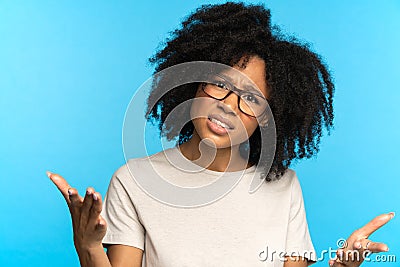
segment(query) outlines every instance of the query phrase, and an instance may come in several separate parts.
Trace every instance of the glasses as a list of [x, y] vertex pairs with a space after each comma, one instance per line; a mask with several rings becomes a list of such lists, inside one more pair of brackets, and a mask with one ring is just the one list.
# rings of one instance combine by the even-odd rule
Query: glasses
[[217, 100], [223, 100], [227, 98], [232, 92], [238, 95], [238, 106], [240, 111], [250, 116], [255, 117], [262, 115], [265, 111], [268, 105], [268, 103], [264, 96], [260, 95], [256, 90], [258, 90], [253, 86], [244, 90], [238, 88], [224, 78], [219, 76], [215, 75], [206, 83], [202, 83], [202, 90], [209, 96]]

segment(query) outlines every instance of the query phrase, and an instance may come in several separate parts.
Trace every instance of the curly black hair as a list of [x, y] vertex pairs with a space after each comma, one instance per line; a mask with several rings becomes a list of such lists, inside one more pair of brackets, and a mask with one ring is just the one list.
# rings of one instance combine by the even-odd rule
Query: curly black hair
[[[258, 56], [266, 62], [266, 80], [268, 87], [271, 92], [268, 101], [274, 117], [276, 130], [276, 150], [271, 168], [266, 176], [268, 181], [280, 178], [294, 160], [313, 157], [318, 151], [324, 127], [329, 135], [333, 124], [333, 101], [334, 85], [329, 71], [319, 55], [311, 51], [309, 44], [300, 41], [294, 37], [283, 34], [279, 27], [271, 24], [270, 10], [262, 5], [249, 5], [242, 3], [227, 2], [219, 5], [203, 5], [185, 19], [180, 28], [172, 32], [170, 37], [163, 46], [149, 61], [155, 65], [155, 73], [180, 63], [195, 61], [209, 61], [221, 63], [232, 66], [237, 65], [239, 61], [244, 62], [241, 67], [245, 68], [250, 56]], [[180, 144], [190, 139], [194, 129], [193, 125], [190, 121], [180, 130], [172, 123], [164, 123], [169, 113], [179, 104], [194, 97], [199, 84], [194, 83], [180, 86], [164, 94], [153, 107], [148, 105], [146, 117], [157, 124], [160, 130], [160, 134], [164, 135], [170, 140], [179, 137]], [[250, 148], [250, 163], [261, 164], [260, 154], [261, 140], [260, 128], [249, 138]], [[149, 96], [148, 103], [155, 101], [161, 92], [156, 92], [162, 87], [155, 87]]]

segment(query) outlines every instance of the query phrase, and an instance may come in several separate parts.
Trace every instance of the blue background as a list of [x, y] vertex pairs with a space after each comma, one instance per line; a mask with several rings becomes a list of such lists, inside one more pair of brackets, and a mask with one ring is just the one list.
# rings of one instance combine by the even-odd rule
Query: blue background
[[[92, 186], [104, 195], [111, 175], [124, 161], [121, 140], [122, 124], [125, 110], [134, 92], [153, 72], [147, 60], [159, 45], [187, 14], [202, 3], [219, 3], [220, 1], [15, 1], [0, 1], [0, 163], [1, 177], [0, 266], [78, 266], [78, 259], [74, 250], [69, 215], [64, 200], [45, 174], [46, 169], [60, 173], [83, 193], [87, 186]], [[317, 252], [330, 247], [336, 248], [336, 239], [346, 236], [378, 214], [400, 210], [399, 177], [395, 170], [399, 165], [400, 107], [399, 73], [400, 67], [400, 2], [395, 0], [381, 1], [285, 1], [271, 0], [266, 3], [272, 11], [272, 21], [282, 26], [284, 30], [312, 43], [314, 50], [321, 54], [332, 70], [336, 83], [335, 110], [335, 129], [331, 135], [323, 138], [320, 152], [316, 158], [300, 162], [292, 166], [297, 172], [302, 184], [311, 234]], [[386, 242], [393, 253], [400, 262], [400, 219], [396, 218], [373, 235], [372, 239]], [[368, 263], [363, 266], [396, 266], [398, 263]], [[314, 266], [327, 266], [326, 260]]]

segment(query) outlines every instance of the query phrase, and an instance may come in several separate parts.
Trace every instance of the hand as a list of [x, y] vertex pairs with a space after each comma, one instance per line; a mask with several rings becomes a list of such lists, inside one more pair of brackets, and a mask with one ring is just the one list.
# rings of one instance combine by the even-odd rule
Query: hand
[[59, 175], [47, 172], [48, 176], [57, 187], [64, 197], [68, 205], [72, 220], [74, 239], [74, 243], [77, 250], [78, 254], [82, 251], [87, 251], [93, 248], [97, 248], [102, 245], [102, 240], [106, 232], [106, 221], [101, 217], [100, 213], [102, 209], [102, 202], [101, 195], [92, 188], [89, 187], [84, 198], [79, 195], [76, 189], [72, 188], [64, 178]]
[[337, 258], [329, 261], [329, 265], [335, 267], [344, 267], [342, 266], [356, 267], [360, 266], [364, 259], [364, 257], [372, 253], [385, 252], [389, 250], [387, 244], [370, 241], [368, 238], [371, 234], [384, 225], [394, 217], [394, 213], [392, 211], [391, 213], [379, 215], [372, 220], [361, 228], [353, 232], [347, 240], [346, 246], [337, 250]]

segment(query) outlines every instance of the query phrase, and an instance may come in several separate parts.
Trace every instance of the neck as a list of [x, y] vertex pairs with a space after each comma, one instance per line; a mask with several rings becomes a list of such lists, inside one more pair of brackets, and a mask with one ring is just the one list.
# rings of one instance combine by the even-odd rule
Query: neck
[[194, 163], [200, 166], [214, 171], [223, 172], [230, 171], [228, 172], [243, 170], [251, 166], [240, 154], [239, 149], [239, 145], [229, 147], [221, 148], [217, 148], [209, 142], [201, 140], [199, 136], [195, 132], [191, 139], [178, 147], [183, 155]]

